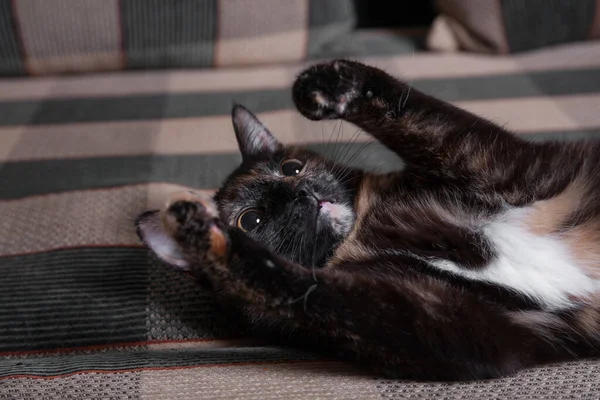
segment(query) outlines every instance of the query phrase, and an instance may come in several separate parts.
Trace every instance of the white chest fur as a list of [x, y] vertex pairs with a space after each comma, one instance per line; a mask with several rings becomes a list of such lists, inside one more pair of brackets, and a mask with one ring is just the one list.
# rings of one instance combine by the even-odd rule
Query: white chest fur
[[488, 266], [476, 270], [462, 267], [453, 262], [445, 260], [438, 260], [431, 262], [433, 266], [473, 280], [489, 282], [513, 289], [539, 302], [545, 309], [554, 310], [567, 308], [571, 305], [574, 297], [586, 297], [598, 289], [598, 282], [585, 274], [585, 270], [577, 265], [569, 250], [559, 237], [534, 235], [521, 224], [529, 209], [523, 208], [509, 210], [484, 226], [483, 231], [495, 254], [493, 261]]

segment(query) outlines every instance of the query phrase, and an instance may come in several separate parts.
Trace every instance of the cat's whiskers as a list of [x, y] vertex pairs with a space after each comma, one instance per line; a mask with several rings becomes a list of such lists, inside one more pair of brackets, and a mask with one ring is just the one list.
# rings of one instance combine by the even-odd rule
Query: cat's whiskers
[[349, 165], [358, 155], [364, 155], [363, 151], [375, 142], [372, 140], [368, 140], [361, 144], [360, 146], [349, 159], [344, 161], [344, 165], [345, 164]]
[[[269, 242], [276, 242], [272, 239], [278, 238], [284, 230], [287, 227], [285, 226], [280, 227], [275, 233], [273, 233], [269, 239]], [[274, 251], [272, 252], [279, 254], [278, 252], [281, 247], [283, 242], [279, 242], [272, 250]]]
[[340, 147], [341, 143], [340, 142], [340, 135], [343, 131], [343, 121], [339, 119], [339, 126], [338, 128], [336, 123], [336, 128], [333, 130], [336, 131], [336, 138], [334, 142], [334, 147], [333, 152], [332, 159], [337, 160]]
[[342, 151], [346, 150], [345, 151], [341, 158], [339, 162], [344, 163], [344, 161], [348, 155], [353, 146], [358, 140], [362, 131], [359, 127], [356, 130], [350, 138], [350, 139], [343, 147]]

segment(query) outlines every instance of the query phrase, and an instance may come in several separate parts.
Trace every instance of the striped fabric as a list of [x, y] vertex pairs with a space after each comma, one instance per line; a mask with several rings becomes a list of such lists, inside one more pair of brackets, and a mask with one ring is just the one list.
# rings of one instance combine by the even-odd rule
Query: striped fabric
[[[381, 171], [398, 167], [399, 160], [348, 124], [310, 122], [293, 111], [289, 90], [294, 77], [304, 65], [295, 64], [256, 68], [139, 72], [31, 79], [16, 78], [0, 80], [0, 318], [0, 398], [17, 399], [57, 398], [200, 399], [278, 399], [282, 398], [363, 399], [390, 398], [451, 399], [600, 398], [600, 363], [591, 361], [539, 368], [503, 380], [469, 384], [425, 384], [385, 380], [365, 375], [352, 366], [293, 349], [274, 347], [248, 336], [246, 328], [228, 314], [186, 276], [155, 262], [137, 240], [132, 222], [140, 211], [161, 206], [168, 194], [182, 187], [213, 191], [239, 160], [229, 115], [233, 100], [252, 108], [282, 141], [301, 143], [349, 162]], [[497, 121], [533, 140], [550, 137], [565, 140], [600, 137], [600, 43], [588, 42], [560, 48], [501, 58], [480, 55], [416, 53], [402, 56], [368, 57], [366, 61], [406, 78], [413, 86]]]
[[514, 53], [554, 45], [578, 41], [592, 40], [600, 38], [600, 0], [440, 0], [436, 0], [437, 7], [441, 14], [434, 21], [428, 39], [429, 49], [450, 51], [463, 50], [497, 53]]
[[129, 68], [195, 67], [216, 67], [296, 61], [319, 54], [326, 48], [351, 31], [355, 20], [353, 0], [159, 0], [0, 0], [0, 75], [41, 75], [57, 73], [114, 70]]

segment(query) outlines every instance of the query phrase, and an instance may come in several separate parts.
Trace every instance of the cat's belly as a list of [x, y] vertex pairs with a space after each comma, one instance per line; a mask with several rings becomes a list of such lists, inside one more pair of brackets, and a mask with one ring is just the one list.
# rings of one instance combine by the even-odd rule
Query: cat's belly
[[485, 225], [482, 230], [494, 254], [489, 264], [480, 268], [465, 267], [451, 261], [439, 259], [429, 263], [436, 268], [456, 274], [468, 279], [493, 283], [512, 289], [535, 300], [545, 309], [554, 310], [568, 308], [579, 302], [585, 302], [596, 296], [591, 296], [600, 289], [600, 281], [592, 272], [596, 269], [590, 268], [589, 261], [576, 251], [572, 244], [578, 242], [570, 231], [563, 235], [533, 231], [527, 223], [535, 209], [530, 207], [509, 210]]

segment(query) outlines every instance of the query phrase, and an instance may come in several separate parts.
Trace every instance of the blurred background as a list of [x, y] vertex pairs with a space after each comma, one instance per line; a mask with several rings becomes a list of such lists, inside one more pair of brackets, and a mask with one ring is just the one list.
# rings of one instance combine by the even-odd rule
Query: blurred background
[[240, 161], [229, 115], [233, 100], [251, 109], [283, 143], [300, 143], [354, 165], [379, 171], [401, 169], [401, 161], [348, 123], [311, 122], [298, 115], [291, 100], [290, 87], [296, 75], [310, 63], [346, 56], [380, 67], [408, 81], [411, 86], [500, 123], [528, 140], [598, 138], [600, 129], [600, 0], [422, 0], [418, 1], [326, 0], [0, 0], [0, 288], [0, 397], [18, 398], [129, 398], [217, 398], [279, 398], [278, 393], [305, 398], [380, 398], [384, 396], [435, 398], [442, 391], [452, 398], [479, 398], [483, 392], [518, 398], [600, 397], [599, 363], [577, 363], [535, 371], [507, 381], [456, 386], [407, 385], [364, 377], [351, 367], [298, 351], [255, 343], [238, 320], [225, 318], [212, 297], [182, 275], [150, 260], [135, 234], [134, 217], [147, 209], [161, 207], [167, 194], [184, 186], [212, 192]]

